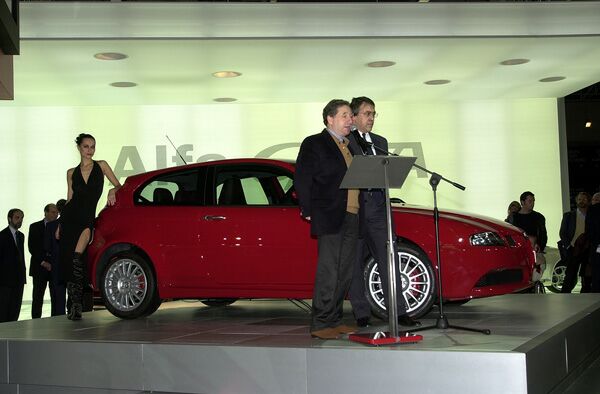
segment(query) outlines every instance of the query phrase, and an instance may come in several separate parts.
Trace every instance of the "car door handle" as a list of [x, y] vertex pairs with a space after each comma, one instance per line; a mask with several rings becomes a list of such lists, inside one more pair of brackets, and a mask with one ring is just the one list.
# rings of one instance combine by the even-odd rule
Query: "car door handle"
[[215, 215], [217, 216], [209, 215], [205, 215], [204, 218], [204, 220], [211, 221], [215, 221], [226, 220], [226, 218], [225, 216]]

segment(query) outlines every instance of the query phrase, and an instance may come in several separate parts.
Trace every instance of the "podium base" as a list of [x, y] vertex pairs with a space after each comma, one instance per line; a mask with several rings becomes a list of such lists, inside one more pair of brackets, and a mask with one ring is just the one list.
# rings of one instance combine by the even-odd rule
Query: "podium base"
[[390, 345], [408, 343], [415, 343], [420, 341], [424, 338], [421, 335], [400, 331], [397, 337], [392, 336], [390, 332], [361, 333], [357, 334], [349, 334], [349, 340], [352, 341], [376, 346], [383, 345]]

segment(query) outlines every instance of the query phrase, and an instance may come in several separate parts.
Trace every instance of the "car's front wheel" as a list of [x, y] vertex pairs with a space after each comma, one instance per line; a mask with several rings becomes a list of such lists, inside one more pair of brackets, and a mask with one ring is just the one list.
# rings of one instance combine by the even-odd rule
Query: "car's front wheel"
[[[396, 248], [396, 261], [399, 266], [399, 276], [396, 280], [401, 282], [402, 294], [409, 315], [415, 317], [419, 317], [427, 313], [431, 308], [435, 299], [435, 283], [433, 266], [425, 253], [414, 247], [397, 243]], [[373, 312], [377, 316], [383, 319], [387, 319], [387, 313], [378, 267], [372, 256], [368, 261], [365, 270], [365, 281], [366, 295]]]
[[155, 276], [150, 264], [142, 257], [134, 253], [123, 253], [114, 257], [104, 269], [100, 282], [100, 289], [106, 308], [115, 316], [126, 319], [132, 319], [151, 314], [159, 307], [160, 301], [157, 291]]
[[566, 273], [567, 264], [560, 259], [554, 266], [551, 275], [551, 284], [547, 287], [551, 292], [556, 293], [560, 293], [562, 288]]

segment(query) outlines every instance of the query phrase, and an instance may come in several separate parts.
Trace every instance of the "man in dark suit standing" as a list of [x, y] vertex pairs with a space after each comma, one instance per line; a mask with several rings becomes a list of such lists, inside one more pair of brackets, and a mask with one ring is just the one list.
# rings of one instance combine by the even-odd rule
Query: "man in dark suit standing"
[[560, 237], [559, 248], [561, 257], [567, 262], [567, 267], [565, 276], [561, 290], [562, 293], [571, 293], [577, 282], [577, 274], [579, 270], [582, 277], [582, 287], [581, 292], [589, 292], [591, 285], [585, 279], [586, 260], [588, 259], [589, 255], [588, 247], [585, 234], [585, 220], [591, 197], [587, 192], [579, 192], [576, 197], [576, 209], [575, 209], [564, 214], [562, 219], [559, 233]]
[[22, 210], [14, 208], [9, 211], [7, 216], [8, 220], [8, 227], [0, 232], [0, 322], [18, 321], [22, 302], [23, 289], [26, 282], [24, 252], [24, 235], [18, 231], [22, 225], [24, 214]]
[[29, 226], [28, 243], [28, 249], [31, 255], [29, 271], [29, 276], [33, 277], [32, 304], [31, 314], [33, 319], [41, 317], [42, 313], [43, 300], [47, 285], [51, 280], [51, 265], [45, 260], [46, 255], [44, 247], [44, 237], [46, 225], [58, 218], [58, 210], [55, 204], [50, 203], [44, 207], [44, 219], [33, 223]]
[[[388, 285], [387, 246], [388, 240], [386, 207], [384, 190], [380, 189], [360, 190], [359, 199], [360, 203], [358, 248], [349, 295], [358, 327], [368, 326], [370, 322], [371, 309], [365, 295], [365, 287], [363, 274], [365, 261], [365, 257], [370, 253], [377, 263], [385, 304], [389, 305], [388, 294], [389, 290]], [[371, 132], [374, 125], [374, 120], [377, 115], [374, 102], [369, 97], [358, 97], [352, 99], [351, 108], [353, 112], [355, 130], [349, 135], [350, 144], [354, 151], [366, 155], [385, 154], [388, 150], [388, 143], [385, 138]], [[407, 307], [403, 296], [400, 276], [397, 271], [397, 313], [399, 325], [412, 326], [421, 325], [418, 321], [414, 320], [407, 315]]]
[[[599, 293], [600, 291], [600, 203], [596, 203], [592, 202], [592, 204], [587, 211], [585, 225], [585, 231], [589, 244], [589, 264], [591, 264], [592, 272], [592, 292]], [[597, 193], [593, 195], [596, 196]]]
[[311, 234], [318, 238], [318, 259], [313, 293], [311, 330], [311, 336], [323, 339], [334, 339], [343, 334], [354, 332], [355, 327], [350, 327], [342, 324], [343, 310], [343, 301], [349, 288], [356, 251], [356, 242], [358, 234], [358, 190], [339, 189], [341, 182], [353, 157], [347, 139], [352, 123], [352, 113], [348, 102], [344, 100], [331, 100], [323, 110], [323, 121], [326, 127], [321, 133], [308, 137], [302, 142], [296, 163], [294, 183], [297, 192], [302, 217], [311, 222]]

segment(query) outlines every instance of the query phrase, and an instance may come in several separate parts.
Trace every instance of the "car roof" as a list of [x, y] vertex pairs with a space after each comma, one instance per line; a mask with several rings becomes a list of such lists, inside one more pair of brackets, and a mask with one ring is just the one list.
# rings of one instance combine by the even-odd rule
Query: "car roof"
[[171, 172], [177, 170], [191, 169], [209, 166], [213, 166], [239, 164], [268, 164], [282, 167], [293, 171], [295, 167], [295, 161], [287, 159], [255, 158], [237, 158], [235, 159], [226, 159], [210, 161], [198, 163], [193, 163], [149, 171], [127, 177], [125, 183], [135, 183], [144, 182], [145, 180], [161, 174]]

